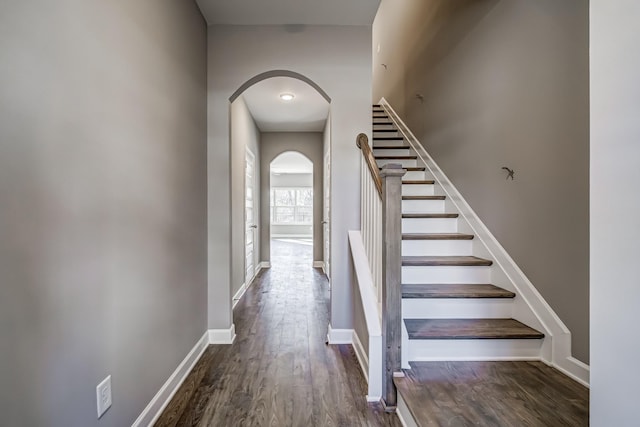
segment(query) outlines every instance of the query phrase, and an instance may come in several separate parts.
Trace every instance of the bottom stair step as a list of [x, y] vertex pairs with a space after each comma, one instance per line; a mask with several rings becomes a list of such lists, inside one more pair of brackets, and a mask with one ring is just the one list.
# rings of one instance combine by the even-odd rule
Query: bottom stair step
[[514, 319], [405, 319], [404, 321], [408, 335], [410, 340], [422, 340], [479, 339], [540, 339], [544, 338], [544, 334]]
[[398, 391], [398, 412], [408, 425], [423, 426], [553, 426], [587, 426], [589, 422], [589, 390], [558, 371], [540, 362], [412, 362], [410, 370], [405, 371], [405, 378], [395, 377], [394, 382]]

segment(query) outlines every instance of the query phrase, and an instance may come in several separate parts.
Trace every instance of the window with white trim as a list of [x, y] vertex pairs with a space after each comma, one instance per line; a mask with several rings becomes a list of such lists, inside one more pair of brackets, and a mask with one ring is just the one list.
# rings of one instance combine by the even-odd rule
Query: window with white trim
[[271, 196], [270, 200], [271, 212], [271, 224], [276, 225], [311, 225], [313, 218], [313, 189], [310, 187], [279, 187], [271, 189]]

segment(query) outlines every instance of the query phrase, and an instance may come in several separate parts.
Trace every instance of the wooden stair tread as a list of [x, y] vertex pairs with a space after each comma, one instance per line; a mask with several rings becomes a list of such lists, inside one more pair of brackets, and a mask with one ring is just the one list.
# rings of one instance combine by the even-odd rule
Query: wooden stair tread
[[[403, 197], [402, 195], [402, 200], [445, 200], [447, 196], [441, 195], [404, 195]], [[408, 170], [410, 169], [408, 168], [404, 168]]]
[[396, 145], [398, 146], [390, 145], [380, 145], [372, 147], [375, 150], [385, 150], [390, 149], [388, 150], [395, 149], [411, 149], [411, 146], [409, 145]]
[[407, 299], [426, 298], [514, 298], [515, 294], [512, 292], [491, 284], [402, 284], [402, 297]]
[[454, 218], [458, 218], [459, 214], [455, 213], [403, 213], [401, 218], [412, 219], [437, 219]]
[[402, 256], [402, 266], [492, 266], [493, 261], [473, 256]]
[[435, 181], [433, 180], [406, 180], [402, 181], [403, 186], [404, 185], [431, 185], [435, 184]]
[[470, 234], [458, 233], [403, 233], [402, 236], [402, 240], [473, 240], [474, 235]]
[[403, 155], [387, 156], [375, 156], [374, 154], [375, 159], [378, 160], [391, 160], [395, 159], [402, 160], [416, 160], [418, 156], [414, 155], [409, 155], [401, 156]]
[[[384, 140], [386, 141], [391, 140], [402, 140], [405, 138], [401, 136], [380, 136], [378, 137], [373, 137], [373, 141]], [[375, 149], [375, 144], [374, 147]]]
[[544, 338], [544, 334], [514, 319], [404, 319], [409, 339], [539, 339]]
[[[427, 169], [424, 167], [405, 167], [402, 169], [404, 169], [408, 172], [415, 171], [424, 171]], [[380, 170], [383, 168], [381, 167], [377, 168]], [[444, 197], [443, 195], [442, 197]]]

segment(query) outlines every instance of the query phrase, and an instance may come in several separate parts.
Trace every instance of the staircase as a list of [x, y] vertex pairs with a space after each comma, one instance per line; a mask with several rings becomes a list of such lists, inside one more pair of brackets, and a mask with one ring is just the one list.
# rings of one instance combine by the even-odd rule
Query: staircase
[[411, 147], [403, 138], [382, 107], [373, 105], [373, 153], [379, 168], [388, 163], [401, 164], [407, 171], [402, 183], [402, 264], [403, 368], [409, 368], [409, 362], [443, 360], [497, 360], [538, 359], [544, 334], [512, 318], [514, 300], [518, 296], [492, 282], [492, 260], [475, 256], [477, 246], [473, 235], [458, 232], [459, 214], [452, 210], [452, 206]]

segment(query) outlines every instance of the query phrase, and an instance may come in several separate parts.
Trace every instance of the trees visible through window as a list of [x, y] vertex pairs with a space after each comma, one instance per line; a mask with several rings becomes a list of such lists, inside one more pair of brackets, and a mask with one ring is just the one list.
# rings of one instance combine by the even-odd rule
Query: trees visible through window
[[293, 224], [312, 224], [313, 214], [313, 192], [312, 188], [271, 188], [271, 223], [276, 225]]

